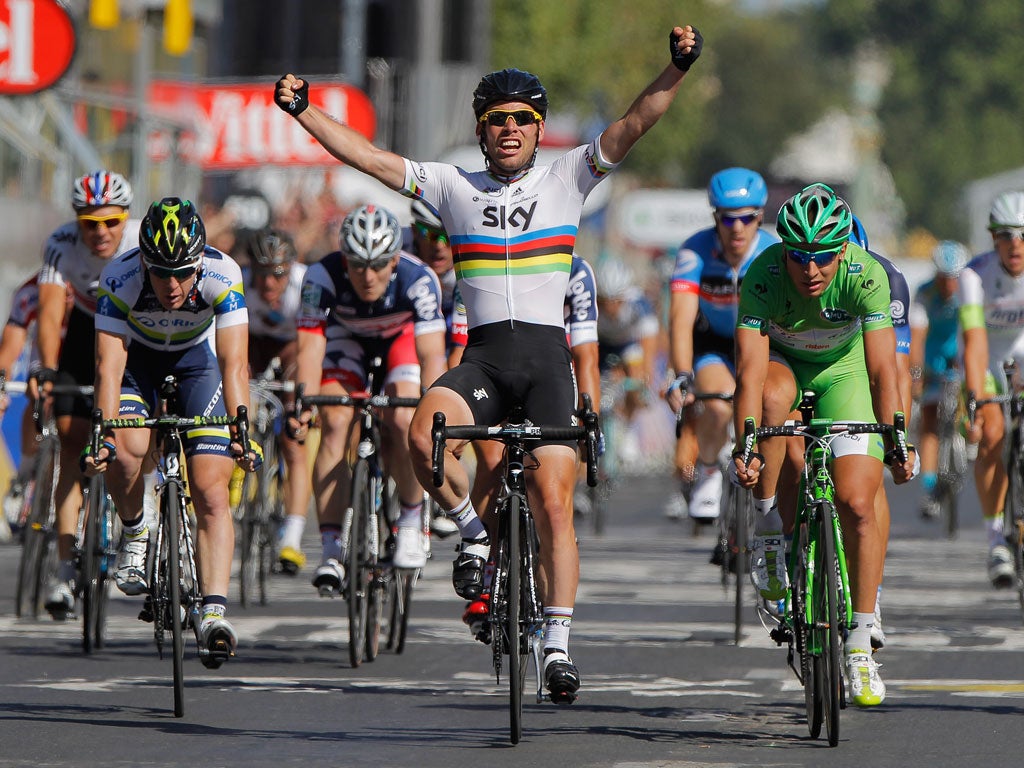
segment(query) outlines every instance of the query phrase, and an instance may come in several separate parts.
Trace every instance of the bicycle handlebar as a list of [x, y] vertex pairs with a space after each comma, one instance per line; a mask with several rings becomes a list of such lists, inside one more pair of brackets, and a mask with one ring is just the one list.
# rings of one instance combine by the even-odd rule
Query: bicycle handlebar
[[386, 395], [372, 395], [368, 393], [355, 393], [347, 395], [321, 395], [309, 396], [304, 394], [302, 385], [296, 388], [296, 411], [300, 413], [313, 406], [335, 406], [362, 407], [366, 406], [379, 408], [418, 407], [420, 397], [402, 397]]
[[748, 445], [752, 447], [751, 435], [756, 440], [777, 437], [804, 437], [820, 442], [824, 436], [830, 435], [837, 436], [843, 434], [876, 434], [891, 435], [894, 443], [894, 454], [901, 464], [907, 460], [909, 451], [906, 439], [905, 418], [904, 414], [899, 412], [894, 415], [894, 424], [832, 421], [826, 424], [807, 424], [790, 422], [783, 425], [757, 427], [752, 433], [753, 419], [747, 419], [745, 423], [744, 435]]
[[440, 487], [444, 481], [444, 457], [445, 443], [447, 439], [468, 440], [497, 440], [507, 444], [515, 442], [573, 440], [586, 442], [587, 483], [591, 487], [597, 486], [598, 478], [597, 452], [599, 429], [599, 415], [592, 410], [591, 400], [588, 394], [583, 394], [582, 418], [585, 426], [577, 427], [553, 426], [538, 426], [528, 423], [492, 426], [480, 425], [463, 425], [447, 426], [444, 412], [434, 412], [432, 431], [432, 478], [435, 486]]

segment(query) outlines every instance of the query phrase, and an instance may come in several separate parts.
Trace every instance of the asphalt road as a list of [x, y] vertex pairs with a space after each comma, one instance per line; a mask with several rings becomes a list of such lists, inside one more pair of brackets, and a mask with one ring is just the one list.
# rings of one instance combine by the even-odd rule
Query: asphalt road
[[801, 691], [783, 649], [775, 646], [750, 610], [742, 646], [733, 645], [731, 604], [707, 558], [712, 538], [661, 516], [668, 485], [664, 479], [638, 478], [622, 482], [611, 500], [612, 518], [603, 538], [580, 531], [583, 576], [570, 647], [584, 677], [581, 698], [572, 708], [530, 703], [525, 709], [523, 742], [509, 746], [506, 688], [495, 685], [488, 650], [472, 640], [459, 619], [463, 605], [452, 593], [448, 577], [451, 543], [439, 542], [414, 598], [409, 640], [403, 655], [387, 653], [355, 670], [348, 667], [344, 602], [318, 599], [307, 574], [274, 578], [270, 606], [246, 610], [232, 605], [229, 615], [242, 636], [238, 656], [216, 672], [203, 669], [189, 648], [185, 718], [172, 717], [171, 662], [157, 659], [149, 626], [135, 620], [139, 600], [113, 595], [108, 648], [88, 658], [80, 653], [78, 623], [21, 621], [12, 618], [17, 548], [0, 545], [0, 766], [356, 766], [436, 767], [538, 765], [684, 768], [689, 766], [892, 765], [932, 768], [1017, 761], [1024, 745], [1024, 637], [1015, 593], [995, 591], [986, 583], [984, 538], [972, 494], [964, 493], [964, 532], [953, 542], [916, 516], [916, 489], [890, 489], [895, 517], [882, 606], [888, 644], [879, 654], [889, 698], [873, 711], [843, 710], [839, 748], [808, 738]]

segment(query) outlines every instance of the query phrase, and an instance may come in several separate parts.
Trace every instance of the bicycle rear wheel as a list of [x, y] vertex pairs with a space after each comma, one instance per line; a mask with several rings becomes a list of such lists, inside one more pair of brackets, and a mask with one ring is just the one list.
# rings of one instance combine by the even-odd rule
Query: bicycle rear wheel
[[818, 556], [816, 560], [816, 574], [824, 574], [826, 579], [816, 579], [815, 596], [815, 624], [818, 628], [820, 644], [821, 674], [818, 681], [822, 696], [823, 715], [829, 745], [833, 747], [838, 745], [840, 710], [844, 707], [842, 669], [842, 629], [840, 625], [840, 606], [841, 596], [835, 534], [832, 523], [834, 512], [831, 504], [821, 503], [818, 507], [820, 539]]
[[104, 544], [105, 508], [105, 490], [102, 477], [98, 476], [91, 478], [85, 491], [86, 497], [83, 541], [80, 554], [80, 569], [83, 631], [82, 638], [83, 652], [89, 653], [102, 642], [102, 615], [106, 584], [103, 572], [107, 549]]
[[508, 601], [506, 627], [509, 657], [510, 725], [510, 739], [512, 744], [516, 744], [520, 741], [522, 733], [522, 702], [526, 663], [526, 638], [522, 637], [522, 567], [523, 563], [520, 518], [521, 498], [513, 493], [509, 499], [507, 511], [508, 516], [509, 546]]
[[59, 475], [58, 444], [55, 438], [44, 438], [39, 445], [33, 485], [34, 489], [27, 519], [22, 534], [22, 551], [19, 567], [16, 600], [16, 617], [37, 619], [42, 609], [43, 588], [48, 550], [52, 547], [53, 525], [55, 510], [55, 493]]
[[363, 661], [366, 648], [366, 634], [368, 611], [368, 594], [370, 586], [370, 574], [366, 565], [369, 557], [369, 526], [370, 506], [373, 502], [368, 462], [359, 459], [355, 467], [352, 483], [352, 517], [349, 532], [346, 568], [348, 584], [349, 658], [353, 668], [358, 667]]
[[164, 583], [166, 590], [166, 601], [162, 607], [167, 611], [172, 635], [172, 653], [174, 704], [174, 715], [181, 718], [184, 714], [184, 645], [181, 586], [181, 526], [180, 491], [177, 481], [169, 480], [163, 489], [162, 504], [162, 512], [166, 529], [161, 541], [160, 563], [167, 567]]
[[1024, 468], [1020, 455], [1021, 445], [1014, 445], [1014, 454], [1018, 456], [1015, 465], [1007, 474], [1008, 484], [1004, 507], [1004, 530], [1006, 541], [1014, 559], [1015, 577], [1022, 622], [1024, 622], [1024, 477], [1020, 476]]
[[728, 507], [730, 511], [729, 524], [729, 539], [725, 561], [734, 574], [734, 643], [740, 646], [742, 639], [745, 585], [749, 571], [749, 552], [750, 530], [753, 518], [752, 498], [749, 492], [729, 483], [728, 500]]
[[239, 572], [240, 604], [244, 609], [258, 601], [265, 605], [265, 598], [260, 588], [261, 555], [264, 502], [260, 497], [257, 474], [247, 472], [243, 480], [241, 502], [242, 510], [240, 523], [241, 533], [240, 567]]

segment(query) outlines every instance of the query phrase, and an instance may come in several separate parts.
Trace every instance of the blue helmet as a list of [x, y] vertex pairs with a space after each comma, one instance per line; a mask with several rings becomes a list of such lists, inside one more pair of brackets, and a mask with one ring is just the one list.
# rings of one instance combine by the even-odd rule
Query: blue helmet
[[932, 253], [932, 259], [938, 273], [948, 277], [958, 277], [970, 259], [970, 253], [964, 245], [955, 241], [944, 240], [938, 243]]
[[712, 176], [708, 189], [709, 204], [716, 209], [763, 208], [767, 201], [768, 193], [764, 178], [754, 170], [736, 167], [722, 170]]
[[864, 228], [860, 220], [854, 215], [852, 218], [852, 225], [850, 234], [848, 238], [849, 241], [858, 245], [865, 250], [869, 250], [868, 237]]

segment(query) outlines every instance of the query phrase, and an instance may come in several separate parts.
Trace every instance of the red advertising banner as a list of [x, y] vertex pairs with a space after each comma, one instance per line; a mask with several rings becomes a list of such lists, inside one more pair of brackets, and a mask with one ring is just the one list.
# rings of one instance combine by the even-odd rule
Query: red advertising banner
[[16, 95], [36, 93], [54, 85], [66, 72], [74, 56], [76, 39], [73, 23], [65, 8], [55, 0], [0, 0], [0, 95]]
[[[194, 126], [183, 134], [182, 147], [188, 158], [206, 170], [227, 170], [263, 165], [333, 165], [338, 162], [291, 117], [273, 103], [274, 83], [270, 80], [257, 84], [193, 84], [161, 81], [153, 82], [150, 91], [149, 106], [154, 113], [174, 122]], [[310, 101], [335, 118], [372, 140], [376, 126], [375, 112], [367, 95], [351, 85], [317, 83], [310, 88]], [[168, 135], [158, 133], [149, 147], [157, 160], [166, 156]]]

